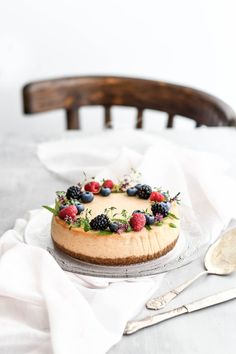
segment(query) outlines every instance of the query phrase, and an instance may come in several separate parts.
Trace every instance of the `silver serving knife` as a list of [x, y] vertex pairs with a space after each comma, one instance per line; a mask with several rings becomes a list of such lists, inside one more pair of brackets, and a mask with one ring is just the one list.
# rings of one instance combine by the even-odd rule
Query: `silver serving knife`
[[191, 303], [163, 313], [147, 317], [143, 319], [136, 321], [128, 321], [123, 334], [131, 334], [143, 328], [148, 327], [174, 317], [181, 315], [181, 314], [193, 312], [201, 309], [221, 303], [231, 300], [236, 298], [236, 288], [232, 288], [234, 289], [227, 290], [214, 295], [209, 296]]

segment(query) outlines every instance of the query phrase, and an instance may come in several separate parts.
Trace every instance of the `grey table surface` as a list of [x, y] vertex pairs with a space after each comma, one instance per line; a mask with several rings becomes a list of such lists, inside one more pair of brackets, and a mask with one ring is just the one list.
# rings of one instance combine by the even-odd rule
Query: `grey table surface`
[[[109, 354], [119, 354], [124, 353], [128, 354], [159, 353], [169, 354], [210, 353], [219, 354], [223, 353], [232, 354], [236, 352], [235, 338], [236, 318], [236, 299], [227, 303], [176, 318], [146, 329], [129, 336], [124, 336], [120, 342], [110, 349]], [[49, 139], [46, 135], [30, 136], [26, 134], [17, 136], [9, 134], [0, 137], [0, 213], [1, 217], [0, 230], [0, 235], [5, 231], [13, 226], [16, 218], [22, 217], [28, 209], [35, 209], [44, 204], [51, 203], [54, 198], [54, 191], [64, 189], [68, 184], [45, 169], [37, 158], [36, 149], [37, 143]], [[161, 132], [160, 135], [185, 146], [195, 147], [197, 149], [215, 152], [224, 156], [231, 162], [231, 174], [236, 178], [236, 131], [232, 129], [219, 128], [217, 129], [209, 129], [190, 132]], [[236, 287], [236, 274], [227, 277], [211, 276], [201, 278], [196, 283], [177, 298], [166, 309], [170, 309], [216, 292]], [[163, 287], [157, 292], [161, 294], [188, 279], [199, 271], [203, 269], [203, 259], [199, 259], [194, 262], [180, 269], [171, 272], [171, 282], [168, 273], [163, 282]], [[143, 309], [138, 317], [154, 313]], [[224, 142], [219, 145], [219, 139]]]

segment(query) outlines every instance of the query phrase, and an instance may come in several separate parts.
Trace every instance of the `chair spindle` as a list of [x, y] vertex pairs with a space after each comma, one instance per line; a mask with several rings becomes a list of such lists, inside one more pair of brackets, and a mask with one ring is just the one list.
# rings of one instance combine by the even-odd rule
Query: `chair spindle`
[[143, 109], [139, 108], [138, 107], [137, 120], [136, 125], [136, 129], [142, 129], [143, 125]]
[[165, 127], [169, 128], [172, 128], [173, 127], [174, 119], [174, 114], [169, 113], [168, 116], [167, 126]]
[[106, 106], [104, 107], [105, 111], [105, 114], [104, 125], [106, 129], [111, 129], [112, 127], [111, 111], [111, 107], [110, 106]]
[[70, 130], [76, 129], [80, 129], [79, 114], [79, 112], [78, 107], [72, 107], [66, 110], [67, 125], [67, 129]]

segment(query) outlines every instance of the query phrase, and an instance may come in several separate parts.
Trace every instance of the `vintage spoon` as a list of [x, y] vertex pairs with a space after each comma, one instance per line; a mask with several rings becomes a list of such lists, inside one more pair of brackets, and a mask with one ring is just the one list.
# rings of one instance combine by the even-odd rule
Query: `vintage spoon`
[[150, 299], [146, 304], [146, 308], [156, 310], [163, 308], [178, 295], [189, 286], [196, 280], [202, 276], [211, 274], [220, 275], [226, 275], [230, 274], [236, 270], [236, 227], [224, 233], [217, 241], [210, 246], [205, 256], [204, 263], [206, 270], [198, 274], [193, 278], [167, 293], [159, 297]]

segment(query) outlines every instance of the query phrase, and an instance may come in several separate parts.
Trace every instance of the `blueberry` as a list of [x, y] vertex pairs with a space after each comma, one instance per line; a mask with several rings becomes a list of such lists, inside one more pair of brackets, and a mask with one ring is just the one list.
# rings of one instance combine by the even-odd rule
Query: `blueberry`
[[138, 183], [140, 184], [135, 185], [134, 189], [135, 187], [138, 191], [142, 186], [142, 184]]
[[80, 213], [84, 211], [84, 209], [85, 209], [83, 204], [77, 204], [75, 205], [78, 211], [78, 213]]
[[111, 193], [111, 189], [107, 187], [102, 187], [100, 191], [100, 194], [105, 197], [110, 195]]
[[170, 202], [166, 202], [166, 206], [168, 210], [168, 212], [171, 208], [171, 203]]
[[155, 219], [154, 215], [149, 214], [145, 214], [146, 221], [146, 225], [150, 225], [154, 224], [155, 220]]
[[144, 214], [144, 212], [140, 210], [134, 210], [132, 213], [132, 215], [137, 213], [141, 213]]
[[58, 208], [61, 210], [64, 209], [67, 205], [62, 205]]
[[86, 191], [82, 193], [80, 197], [82, 202], [85, 203], [89, 203], [93, 201], [94, 197], [93, 193], [91, 192]]
[[136, 195], [138, 190], [136, 189], [138, 188], [132, 187], [130, 188], [128, 188], [127, 191], [128, 196], [135, 196]]
[[119, 224], [117, 222], [113, 222], [109, 224], [109, 228], [111, 232], [117, 232], [119, 227]]

